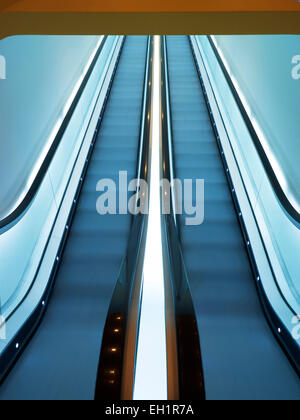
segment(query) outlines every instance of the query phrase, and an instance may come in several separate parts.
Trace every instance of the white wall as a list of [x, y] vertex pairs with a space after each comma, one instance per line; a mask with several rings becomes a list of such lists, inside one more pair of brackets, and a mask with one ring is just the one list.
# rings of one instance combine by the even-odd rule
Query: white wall
[[73, 37], [19, 36], [5, 39], [0, 41], [0, 56], [4, 57], [6, 64], [6, 79], [0, 81], [0, 219], [6, 214], [22, 191], [34, 165], [37, 160], [58, 116], [86, 63], [97, 43], [100, 37]]
[[278, 164], [277, 172], [281, 171], [285, 180], [285, 189], [297, 202], [300, 207], [300, 173], [299, 169], [300, 147], [300, 36], [216, 36], [217, 43], [221, 50], [251, 109], [251, 114], [254, 115], [262, 130], [271, 152], [274, 156]]

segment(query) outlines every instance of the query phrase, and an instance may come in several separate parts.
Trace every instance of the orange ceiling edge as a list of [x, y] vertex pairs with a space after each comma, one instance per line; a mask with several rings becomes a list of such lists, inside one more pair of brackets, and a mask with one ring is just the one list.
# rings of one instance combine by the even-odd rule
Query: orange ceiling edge
[[296, 0], [200, 0], [124, 0], [62, 0], [0, 0], [0, 12], [96, 12], [100, 13], [111, 12], [191, 12], [242, 12], [295, 11], [300, 11], [300, 2]]

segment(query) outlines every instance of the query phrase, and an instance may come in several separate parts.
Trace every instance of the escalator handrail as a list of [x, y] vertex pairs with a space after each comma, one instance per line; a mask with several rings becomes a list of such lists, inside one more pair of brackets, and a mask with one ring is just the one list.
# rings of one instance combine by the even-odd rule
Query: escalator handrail
[[8, 230], [12, 227], [22, 218], [29, 208], [39, 189], [54, 157], [64, 135], [82, 95], [87, 84], [94, 69], [108, 37], [109, 36], [104, 36], [87, 71], [68, 110], [52, 143], [39, 169], [37, 174], [21, 202], [11, 212], [11, 213], [0, 220], [0, 235]]
[[259, 156], [279, 202], [294, 224], [299, 228], [300, 218], [300, 214], [292, 204], [280, 183], [280, 182], [263, 146], [258, 134], [253, 125], [250, 117], [243, 103], [237, 90], [217, 48], [212, 36], [208, 36], [208, 40], [224, 75], [230, 89], [240, 111], [254, 144]]
[[[170, 269], [170, 281], [166, 286], [167, 302], [171, 302], [172, 308], [166, 308], [166, 312], [172, 314], [175, 319], [174, 326], [175, 331], [171, 331], [171, 336], [176, 336], [176, 348], [167, 348], [167, 354], [177, 357], [178, 399], [198, 399], [205, 400], [205, 391], [203, 370], [197, 321], [195, 310], [180, 242], [180, 231], [176, 213], [176, 198], [173, 193], [171, 196], [171, 214], [163, 215], [164, 258], [168, 262]], [[172, 126], [172, 117], [170, 96], [169, 75], [166, 37], [162, 38], [161, 49], [162, 105], [162, 171], [164, 179], [171, 181], [175, 179], [176, 175], [175, 166], [175, 159], [173, 151]], [[168, 376], [174, 377], [176, 373], [168, 371]], [[174, 346], [174, 342], [169, 347]]]

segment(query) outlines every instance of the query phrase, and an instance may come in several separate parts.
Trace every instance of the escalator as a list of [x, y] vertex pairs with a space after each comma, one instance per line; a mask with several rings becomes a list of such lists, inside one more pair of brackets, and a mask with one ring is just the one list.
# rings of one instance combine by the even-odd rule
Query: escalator
[[181, 179], [205, 179], [205, 220], [201, 226], [185, 226], [185, 216], [178, 216], [177, 223], [178, 231], [198, 328], [201, 349], [202, 373], [197, 379], [203, 381], [206, 398], [210, 400], [283, 400], [300, 399], [300, 385], [299, 378], [272, 332], [264, 313], [259, 299], [251, 266], [231, 191], [210, 115], [208, 105], [200, 81], [188, 37], [166, 37], [164, 42], [170, 106], [169, 120], [172, 134], [173, 164], [174, 168], [173, 177]]
[[[127, 171], [129, 180], [136, 178], [141, 154], [147, 152], [147, 145], [140, 145], [141, 138], [141, 122], [147, 109], [145, 104], [146, 76], [149, 59], [149, 36], [125, 38], [119, 62], [86, 174], [84, 180], [58, 270], [56, 274], [53, 292], [43, 320], [22, 354], [0, 387], [0, 400], [90, 400], [95, 398], [96, 382], [99, 390], [103, 390], [103, 386], [98, 386], [102, 381], [98, 371], [102, 340], [110, 341], [105, 334], [106, 322], [120, 272], [129, 244], [133, 220], [132, 215], [110, 215], [100, 216], [96, 211], [96, 202], [99, 195], [95, 189], [99, 179], [113, 179], [118, 187], [119, 170]], [[124, 294], [125, 306], [128, 306], [128, 294]], [[137, 251], [131, 248], [133, 254]]]
[[[186, 226], [186, 215], [174, 216], [174, 201], [171, 213], [162, 217], [166, 307], [168, 385], [169, 399], [198, 400], [283, 400], [300, 399], [299, 377], [270, 328], [258, 295], [253, 270], [230, 183], [230, 176], [225, 167], [204, 87], [201, 83], [188, 37], [162, 37], [161, 49], [162, 89], [162, 172], [165, 179], [205, 179], [205, 220], [200, 226]], [[140, 214], [134, 216], [117, 214], [101, 216], [95, 211], [99, 194], [95, 189], [99, 180], [107, 179], [115, 181], [119, 195], [119, 171], [126, 171], [128, 180], [136, 178], [150, 182], [150, 134], [153, 86], [152, 69], [154, 44], [151, 37], [125, 37], [104, 110], [100, 117], [90, 153], [67, 228], [68, 232], [62, 243], [58, 266], [53, 271], [53, 289], [44, 315], [38, 327], [25, 338], [28, 343], [0, 385], [0, 400], [132, 400], [133, 393], [142, 286], [142, 276], [148, 216]]]

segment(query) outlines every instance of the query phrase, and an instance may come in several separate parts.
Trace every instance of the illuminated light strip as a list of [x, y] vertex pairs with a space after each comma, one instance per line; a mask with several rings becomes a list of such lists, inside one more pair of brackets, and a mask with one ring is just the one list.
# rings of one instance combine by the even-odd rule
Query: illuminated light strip
[[22, 202], [26, 196], [32, 185], [40, 169], [48, 154], [51, 147], [68, 112], [75, 98], [86, 75], [94, 59], [98, 50], [104, 39], [103, 34], [99, 39], [96, 46], [93, 51], [79, 78], [74, 87], [61, 112], [57, 119], [51, 132], [42, 151], [33, 168], [27, 180], [23, 191], [18, 198], [15, 203], [3, 218], [7, 217], [17, 209]]
[[154, 43], [152, 119], [151, 126], [151, 169], [149, 215], [149, 219], [144, 268], [144, 278], [140, 325], [140, 331], [138, 341], [134, 395], [134, 400], [168, 400], [167, 383], [166, 325], [165, 320], [165, 302], [161, 222], [160, 166], [160, 146], [161, 132], [160, 115], [161, 111], [160, 100], [160, 36], [155, 36]]
[[300, 207], [298, 202], [290, 188], [289, 183], [277, 159], [272, 150], [264, 132], [256, 117], [252, 111], [250, 106], [247, 100], [242, 91], [238, 82], [234, 76], [228, 63], [222, 51], [218, 45], [215, 36], [211, 37], [218, 52], [228, 73], [244, 107], [251, 121], [253, 126], [271, 165], [274, 172], [282, 189], [286, 195], [291, 204], [298, 213], [300, 213]]

